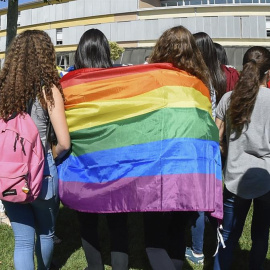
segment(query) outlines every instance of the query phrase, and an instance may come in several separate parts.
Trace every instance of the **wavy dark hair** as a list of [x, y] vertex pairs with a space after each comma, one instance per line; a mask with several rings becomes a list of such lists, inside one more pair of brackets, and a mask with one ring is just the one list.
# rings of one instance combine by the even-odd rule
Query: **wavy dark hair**
[[247, 50], [244, 56], [243, 61], [243, 69], [240, 75], [239, 80], [235, 87], [234, 91], [232, 93], [230, 98], [229, 115], [232, 129], [238, 132], [242, 131], [245, 125], [249, 123], [259, 89], [261, 83], [265, 80], [266, 76], [268, 76], [267, 72], [270, 68], [270, 54], [269, 50], [263, 47], [258, 46], [254, 46]]
[[216, 104], [217, 102], [217, 105], [221, 98], [226, 92], [226, 83], [227, 85], [226, 77], [222, 69], [218, 60], [217, 53], [213, 42], [209, 35], [203, 32], [198, 32], [193, 35], [195, 39], [196, 43], [202, 54], [206, 65], [208, 67], [212, 85], [215, 90], [216, 94]]
[[150, 63], [166, 63], [164, 62], [172, 63], [176, 67], [185, 71], [195, 76], [204, 82], [204, 83], [209, 89], [209, 82], [208, 78], [209, 74], [200, 52], [191, 33], [185, 27], [181, 26], [177, 26], [169, 29], [165, 31], [157, 41], [157, 42], [150, 57]]
[[109, 43], [106, 37], [100, 30], [96, 29], [90, 29], [85, 32], [82, 36], [79, 42], [77, 49], [75, 53], [75, 69], [86, 68], [107, 68], [112, 67], [112, 63], [110, 57], [110, 50]]
[[229, 63], [226, 52], [224, 48], [221, 44], [218, 43], [214, 43], [215, 49], [216, 49], [217, 57], [221, 65], [229, 65]]
[[48, 34], [43, 31], [37, 30], [26, 30], [15, 38], [9, 47], [5, 60], [4, 66], [0, 73], [0, 118], [7, 120], [10, 115], [15, 112], [20, 113], [26, 112], [29, 100], [38, 97], [43, 107], [46, 108], [46, 102], [42, 90], [45, 92], [46, 98], [49, 102], [50, 106], [54, 106], [54, 102], [52, 90], [53, 84], [58, 88], [64, 100], [62, 88], [59, 82], [58, 73], [56, 69], [55, 56], [55, 52], [54, 47]]

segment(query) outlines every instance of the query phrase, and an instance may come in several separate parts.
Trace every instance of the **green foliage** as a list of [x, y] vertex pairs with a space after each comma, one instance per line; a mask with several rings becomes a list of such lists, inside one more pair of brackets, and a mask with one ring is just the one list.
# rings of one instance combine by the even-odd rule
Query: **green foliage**
[[118, 59], [124, 51], [124, 48], [120, 47], [116, 42], [109, 41], [109, 43], [111, 54], [111, 59], [114, 61]]

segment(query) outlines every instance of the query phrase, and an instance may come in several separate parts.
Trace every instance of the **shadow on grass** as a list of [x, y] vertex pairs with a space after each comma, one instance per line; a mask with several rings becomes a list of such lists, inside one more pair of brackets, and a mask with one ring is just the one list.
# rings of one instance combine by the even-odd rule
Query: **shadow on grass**
[[[239, 244], [238, 244], [235, 250], [233, 259], [232, 270], [247, 269], [249, 269], [249, 260], [250, 250], [245, 250], [241, 249]], [[266, 269], [270, 269], [270, 261], [267, 257], [264, 261], [263, 269], [268, 270]]]
[[[61, 207], [60, 210], [57, 222], [56, 235], [64, 241], [60, 244], [55, 246], [55, 252], [53, 261], [55, 265], [52, 270], [60, 269], [65, 266], [68, 260], [77, 250], [81, 249], [81, 243], [79, 229], [76, 212], [65, 207]], [[142, 213], [130, 213], [128, 216], [129, 240], [129, 268], [134, 269], [151, 270], [145, 250], [143, 224], [143, 217]], [[203, 266], [198, 266], [186, 261], [182, 270], [189, 270], [193, 269], [198, 270], [208, 270], [213, 269], [213, 255], [216, 249], [216, 233], [213, 228], [209, 223], [206, 223], [204, 247], [205, 261]], [[99, 231], [100, 243], [103, 261], [105, 265], [111, 265], [110, 250], [109, 233], [106, 219], [104, 215], [100, 215], [99, 224]], [[239, 245], [237, 247], [234, 253], [234, 262], [231, 270], [248, 269], [250, 242], [249, 240], [246, 249], [241, 249]], [[191, 246], [190, 228], [186, 228], [187, 242], [187, 246]], [[265, 269], [270, 269], [269, 251], [264, 265]], [[84, 258], [82, 259], [82, 264], [85, 265]]]
[[[81, 248], [81, 244], [78, 221], [76, 212], [65, 207], [61, 207], [58, 216], [56, 230], [56, 235], [63, 240], [61, 244], [55, 246], [52, 270], [60, 269], [65, 266], [68, 260], [74, 252]], [[129, 242], [129, 267], [132, 269], [136, 269], [151, 270], [145, 250], [143, 224], [143, 213], [129, 213], [128, 218]], [[101, 214], [99, 220], [99, 234], [100, 244], [103, 261], [105, 265], [111, 265], [110, 250], [110, 240], [106, 217]], [[194, 269], [187, 264], [184, 269]]]
[[61, 239], [63, 243], [55, 245], [54, 256], [52, 265], [51, 270], [56, 270], [62, 268], [66, 263], [69, 258], [76, 250], [81, 248], [81, 242], [78, 223], [77, 219], [77, 215], [75, 211], [63, 206], [60, 209], [57, 220], [56, 229], [56, 235]]
[[[67, 208], [62, 206], [60, 209], [57, 221], [56, 234], [59, 238], [63, 239], [62, 243], [55, 246], [52, 270], [61, 269], [73, 253], [77, 250], [81, 248], [81, 242], [76, 211]], [[130, 268], [148, 270], [152, 269], [149, 265], [144, 246], [143, 222], [142, 213], [130, 213], [128, 217], [129, 237], [129, 264]], [[103, 261], [105, 265], [111, 265], [110, 250], [110, 240], [106, 217], [101, 214], [99, 218], [99, 234], [100, 244]]]
[[[213, 255], [215, 253], [216, 247], [216, 236], [212, 226], [211, 227], [210, 223], [206, 223], [205, 236], [204, 246], [205, 260], [204, 266], [201, 269], [205, 270], [209, 270], [213, 269], [214, 258]], [[234, 251], [233, 258], [233, 263], [231, 269], [231, 270], [248, 269], [249, 269], [249, 259], [251, 244], [250, 240], [248, 240], [248, 244], [245, 249], [241, 248], [240, 243], [238, 243]], [[270, 269], [270, 263], [269, 256], [270, 250], [268, 250], [268, 255], [264, 263], [264, 268], [262, 269]], [[190, 269], [200, 269], [194, 266]], [[245, 226], [244, 230], [249, 231]], [[187, 269], [189, 268], [183, 268], [185, 269], [183, 270]]]

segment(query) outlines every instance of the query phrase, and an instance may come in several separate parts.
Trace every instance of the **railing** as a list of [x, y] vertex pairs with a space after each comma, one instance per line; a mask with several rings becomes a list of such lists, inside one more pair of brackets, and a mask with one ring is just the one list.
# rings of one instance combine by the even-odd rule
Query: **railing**
[[164, 6], [180, 6], [199, 5], [211, 5], [220, 4], [218, 5], [227, 4], [265, 4], [270, 3], [270, 0], [189, 0], [167, 1], [161, 0], [161, 5]]

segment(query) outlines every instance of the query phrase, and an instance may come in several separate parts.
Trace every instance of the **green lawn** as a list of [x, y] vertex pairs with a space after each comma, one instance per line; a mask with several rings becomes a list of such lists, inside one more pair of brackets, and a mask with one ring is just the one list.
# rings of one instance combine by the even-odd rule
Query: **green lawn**
[[[81, 246], [76, 215], [73, 211], [63, 207], [61, 207], [58, 219], [57, 228], [57, 235], [64, 240], [55, 247], [54, 262], [60, 267], [53, 269], [72, 270], [83, 270], [86, 266], [86, 261]], [[151, 269], [148, 263], [146, 255], [144, 251], [144, 245], [142, 225], [142, 214], [138, 213], [131, 213], [129, 216], [130, 260], [130, 269], [136, 270], [140, 269], [147, 270]], [[12, 259], [13, 253], [13, 245], [14, 243], [12, 230], [3, 224], [0, 228], [0, 270], [14, 270]], [[250, 233], [250, 213], [246, 222], [245, 230], [240, 241], [239, 246], [236, 251], [236, 259], [233, 269], [248, 269], [248, 254], [251, 246]], [[199, 270], [204, 269], [212, 269], [213, 259], [213, 255], [215, 251], [215, 234], [209, 224], [207, 225], [205, 235], [205, 243], [204, 247], [205, 257], [205, 262], [204, 266], [196, 266], [186, 262], [184, 266], [184, 270], [195, 269]], [[105, 219], [101, 216], [100, 223], [100, 234], [102, 250], [106, 270], [111, 269], [110, 265], [109, 248], [108, 241], [109, 237]], [[270, 269], [270, 255], [269, 251], [264, 269]], [[190, 241], [190, 236], [188, 236], [188, 241]]]

